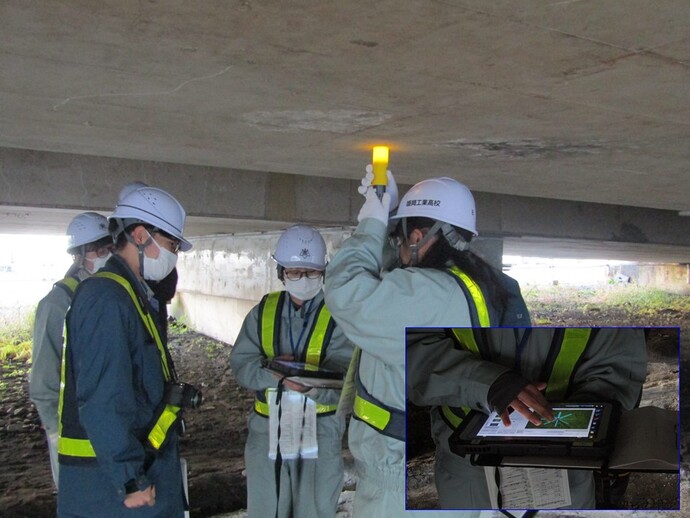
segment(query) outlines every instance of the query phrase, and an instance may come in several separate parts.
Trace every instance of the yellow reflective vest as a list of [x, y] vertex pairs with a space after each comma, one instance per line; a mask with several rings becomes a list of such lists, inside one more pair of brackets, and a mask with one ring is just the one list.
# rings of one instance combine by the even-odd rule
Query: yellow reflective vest
[[[563, 400], [566, 396], [570, 381], [578, 364], [592, 337], [592, 328], [564, 328], [556, 330], [551, 344], [547, 364], [543, 369], [548, 375], [547, 389], [545, 394], [547, 399], [552, 401]], [[458, 345], [478, 357], [482, 357], [484, 339], [480, 329], [472, 328], [453, 328], [452, 332]], [[441, 406], [441, 414], [448, 425], [455, 429], [460, 425], [464, 417], [470, 409], [469, 407], [455, 407]]]
[[[259, 305], [258, 333], [261, 346], [264, 354], [269, 360], [275, 358], [279, 349], [280, 332], [282, 309], [288, 296], [286, 291], [271, 292], [264, 296]], [[331, 339], [335, 323], [323, 300], [315, 311], [315, 316], [306, 338], [306, 347], [301, 358], [295, 358], [295, 361], [302, 362], [317, 369], [325, 356], [326, 350]], [[258, 414], [267, 417], [269, 413], [267, 390], [256, 392], [254, 408]], [[328, 415], [335, 412], [337, 405], [327, 405], [316, 403], [317, 416]]]
[[[61, 383], [58, 407], [59, 422], [58, 427], [58, 453], [63, 459], [68, 458], [74, 461], [95, 461], [96, 454], [83, 429], [77, 427], [71, 430], [64, 429], [62, 416], [65, 409], [65, 398], [67, 362], [66, 350], [67, 346], [67, 340], [64, 341], [61, 368]], [[168, 383], [174, 379], [173, 372], [168, 362], [168, 355], [159, 333], [154, 319], [150, 312], [144, 310], [134, 289], [127, 279], [115, 273], [109, 272], [97, 272], [94, 277], [106, 278], [118, 283], [130, 296], [145, 327], [159, 349], [164, 380]], [[174, 432], [181, 417], [182, 408], [172, 405], [162, 404], [158, 413], [157, 418], [147, 436], [148, 447], [156, 451], [165, 445], [169, 435]]]
[[[405, 440], [405, 428], [406, 424], [404, 411], [384, 404], [369, 394], [361, 381], [359, 374], [359, 358], [357, 358], [355, 382], [356, 390], [353, 412], [355, 418], [364, 422], [384, 435], [400, 440]], [[478, 284], [468, 275], [454, 265], [447, 271], [458, 283], [466, 297], [473, 326], [489, 327], [491, 325], [489, 309], [482, 291]], [[448, 407], [443, 407], [443, 413], [453, 415], [453, 411]]]

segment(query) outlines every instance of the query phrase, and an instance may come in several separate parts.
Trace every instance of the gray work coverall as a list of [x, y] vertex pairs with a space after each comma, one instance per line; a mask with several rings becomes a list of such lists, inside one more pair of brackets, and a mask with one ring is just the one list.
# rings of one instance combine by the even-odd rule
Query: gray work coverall
[[[38, 304], [35, 315], [33, 331], [32, 363], [29, 379], [29, 387], [30, 397], [38, 412], [47, 437], [53, 480], [57, 488], [59, 480], [58, 475], [59, 469], [57, 453], [58, 419], [58, 405], [60, 385], [60, 372], [63, 349], [65, 318], [73, 297], [64, 288], [56, 284]], [[79, 268], [73, 276], [80, 281], [91, 275], [83, 268]]]
[[[414, 267], [394, 270], [382, 276], [384, 245], [387, 241], [387, 229], [383, 223], [373, 218], [368, 218], [360, 222], [352, 237], [347, 240], [326, 269], [325, 282], [326, 302], [334, 317], [345, 333], [361, 350], [360, 375], [363, 384], [370, 394], [389, 407], [405, 410], [405, 326], [470, 326], [468, 305], [464, 294], [458, 285], [447, 273], [437, 270]], [[405, 517], [417, 513], [405, 512], [405, 445], [403, 441], [387, 436], [360, 420], [352, 419], [348, 428], [349, 446], [355, 462], [358, 478], [354, 507], [354, 515], [364, 517]], [[484, 378], [497, 378], [505, 368], [492, 364], [478, 366]]]
[[[342, 439], [345, 428], [344, 417], [331, 414], [317, 417], [318, 459], [306, 459], [283, 460], [280, 477], [280, 504], [278, 517], [291, 517], [320, 518], [335, 515], [344, 477], [344, 465], [342, 457]], [[250, 517], [261, 518], [276, 515], [276, 497], [275, 464], [269, 457], [269, 418], [252, 411], [248, 419], [248, 437], [245, 449], [245, 463], [247, 472], [248, 512]], [[278, 380], [260, 365], [265, 357], [258, 334], [259, 310], [258, 304], [247, 315], [231, 353], [230, 362], [234, 374], [240, 385], [255, 392], [278, 386]], [[275, 356], [292, 355], [297, 359], [306, 346], [306, 337], [316, 315], [316, 310], [323, 299], [323, 291], [297, 309], [286, 295], [281, 312], [279, 348]], [[326, 369], [346, 372], [352, 355], [353, 346], [347, 339], [340, 328], [336, 325], [320, 366]], [[306, 395], [317, 403], [327, 405], [337, 405], [341, 390], [329, 389], [311, 389]]]

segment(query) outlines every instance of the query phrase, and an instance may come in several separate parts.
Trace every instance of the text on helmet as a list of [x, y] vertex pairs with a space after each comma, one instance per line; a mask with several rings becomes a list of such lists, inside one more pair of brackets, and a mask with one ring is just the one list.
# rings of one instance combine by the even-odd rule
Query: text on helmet
[[440, 207], [441, 203], [441, 200], [431, 199], [413, 199], [406, 202], [406, 206], [425, 206]]

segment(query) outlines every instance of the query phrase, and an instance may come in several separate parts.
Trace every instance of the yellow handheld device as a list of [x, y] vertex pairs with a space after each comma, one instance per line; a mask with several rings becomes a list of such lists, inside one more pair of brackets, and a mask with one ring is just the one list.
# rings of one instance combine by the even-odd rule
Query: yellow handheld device
[[378, 197], [380, 199], [385, 191], [385, 188], [387, 184], [387, 172], [389, 156], [389, 148], [386, 146], [375, 146], [373, 149], [373, 156], [372, 160], [374, 177], [372, 181], [372, 186], [374, 186]]

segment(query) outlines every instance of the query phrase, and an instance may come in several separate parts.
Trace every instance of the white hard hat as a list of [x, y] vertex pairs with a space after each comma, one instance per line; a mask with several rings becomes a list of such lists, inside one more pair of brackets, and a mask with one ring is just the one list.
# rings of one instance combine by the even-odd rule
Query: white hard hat
[[143, 187], [149, 187], [146, 183], [139, 181], [135, 181], [127, 184], [123, 186], [118, 196], [118, 204], [122, 202], [127, 196], [136, 190]]
[[273, 258], [279, 265], [285, 268], [305, 268], [323, 271], [326, 266], [326, 245], [320, 233], [312, 227], [305, 225], [294, 225], [286, 230], [279, 238]]
[[400, 203], [396, 215], [390, 219], [398, 219], [412, 217], [422, 217], [429, 218], [467, 230], [477, 237], [476, 224], [476, 211], [475, 202], [471, 192], [465, 185], [451, 178], [445, 177], [424, 180], [414, 185], [403, 197]]
[[140, 223], [151, 225], [180, 241], [180, 249], [184, 252], [190, 250], [193, 246], [183, 236], [186, 213], [180, 203], [171, 195], [161, 189], [150, 187], [141, 187], [128, 194], [118, 203], [113, 213], [108, 219], [109, 221], [118, 220], [122, 222], [120, 231], [131, 224]]
[[108, 221], [106, 217], [95, 212], [85, 212], [78, 215], [72, 219], [67, 228], [66, 233], [68, 237], [68, 244], [67, 249], [68, 253], [72, 249], [87, 244], [92, 243], [109, 236], [108, 225]]

